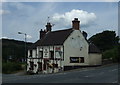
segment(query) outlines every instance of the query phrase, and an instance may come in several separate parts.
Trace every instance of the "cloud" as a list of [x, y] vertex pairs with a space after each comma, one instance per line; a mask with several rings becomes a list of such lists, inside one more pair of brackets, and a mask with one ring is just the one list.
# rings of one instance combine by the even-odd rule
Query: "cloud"
[[81, 27], [87, 27], [93, 24], [94, 22], [95, 24], [96, 15], [93, 13], [88, 13], [87, 11], [72, 9], [74, 10], [72, 10], [69, 12], [67, 12], [63, 14], [57, 14], [59, 13], [54, 14], [52, 18], [52, 22], [56, 25], [60, 25], [57, 27], [71, 27], [71, 22], [74, 18], [78, 18], [80, 21]]
[[11, 12], [7, 10], [0, 10], [0, 15], [7, 14], [9, 14]]
[[[66, 9], [61, 9], [60, 4], [54, 3], [28, 3], [17, 2], [13, 3], [3, 3], [3, 9], [6, 9], [3, 11], [10, 11], [10, 14], [5, 14], [5, 16], [3, 16], [2, 27], [3, 36], [7, 36], [9, 38], [19, 39], [24, 40], [24, 36], [19, 36], [17, 33], [19, 29], [22, 32], [26, 32], [24, 33], [29, 34], [33, 37], [28, 36], [27, 41], [37, 41], [35, 40], [39, 39], [39, 31], [40, 29], [44, 29], [46, 24], [48, 20], [47, 19], [48, 15], [50, 18], [50, 22], [53, 24], [55, 24], [52, 29], [53, 31], [56, 30], [66, 28], [71, 28], [72, 20], [76, 17], [78, 17], [81, 22], [81, 30], [89, 31], [88, 32], [88, 34], [94, 35], [92, 34], [97, 32], [95, 31], [100, 31], [103, 29], [99, 30], [99, 28], [108, 28], [108, 26], [104, 27], [103, 26], [105, 23], [106, 25], [106, 21], [110, 21], [108, 22], [107, 22], [110, 28], [111, 25], [114, 27], [112, 24], [109, 23], [110, 22], [113, 23], [113, 19], [117, 20], [114, 18], [111, 20], [110, 20], [113, 15], [112, 13], [108, 13], [109, 11], [109, 10], [102, 10], [104, 11], [99, 10], [98, 14], [97, 12], [98, 10], [95, 11], [95, 13], [88, 12], [84, 10], [78, 10], [75, 5], [74, 7], [73, 5], [68, 6], [67, 10], [69, 10], [71, 11], [66, 11]], [[85, 7], [90, 7], [86, 5], [85, 6], [84, 8], [80, 7], [81, 9], [85, 9], [88, 10]], [[2, 11], [1, 11], [1, 13], [7, 13]], [[64, 8], [64, 6], [65, 5], [61, 5], [62, 6], [63, 6], [62, 8]], [[96, 24], [97, 22], [97, 25], [93, 25], [94, 23]], [[71, 10], [70, 9], [74, 8], [75, 9]], [[116, 13], [112, 11], [113, 13], [118, 14]], [[109, 20], [107, 19], [105, 18], [109, 18]], [[115, 26], [117, 26], [116, 23]], [[66, 5], [68, 4], [67, 2]], [[96, 7], [95, 9], [97, 9]], [[97, 21], [96, 19], [97, 17]], [[91, 30], [92, 28], [92, 32]], [[111, 8], [111, 5], [110, 6]], [[111, 9], [110, 11], [111, 12]], [[63, 12], [64, 11], [66, 12]], [[107, 12], [107, 15], [106, 13]], [[96, 16], [97, 15], [99, 16]], [[84, 29], [85, 28], [87, 29]], [[31, 38], [33, 39], [30, 39]]]
[[[55, 3], [35, 3], [36, 4], [34, 7], [34, 3], [26, 3], [19, 2], [15, 2], [13, 3], [4, 3], [4, 4], [3, 8], [7, 10], [10, 10], [11, 14], [10, 12], [10, 15], [7, 15], [3, 16], [3, 28], [2, 28], [3, 30], [2, 31], [4, 36], [10, 36], [10, 38], [13, 37], [11, 38], [16, 38], [23, 39], [23, 37], [19, 37], [17, 33], [19, 29], [22, 32], [24, 32], [31, 35], [32, 37], [32, 39], [29, 38], [29, 41], [35, 41], [39, 38], [38, 34], [39, 36], [39, 30], [45, 28], [45, 23], [46, 25], [48, 15], [51, 14], [51, 16], [55, 5], [53, 4]], [[10, 32], [5, 32], [8, 31]], [[52, 10], [49, 10], [50, 9]], [[34, 34], [35, 33], [37, 34]]]
[[28, 38], [26, 39], [31, 39], [33, 37], [29, 35], [25, 36]]
[[8, 39], [8, 37], [2, 37], [2, 39]]
[[90, 1], [86, 0], [0, 0], [0, 2], [118, 2], [120, 0], [88, 0]]

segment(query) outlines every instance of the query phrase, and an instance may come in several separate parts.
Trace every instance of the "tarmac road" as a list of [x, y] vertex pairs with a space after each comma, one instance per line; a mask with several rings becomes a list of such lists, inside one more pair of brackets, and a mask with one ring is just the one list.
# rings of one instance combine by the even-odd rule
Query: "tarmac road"
[[3, 74], [3, 83], [117, 83], [118, 81], [118, 64], [113, 64], [104, 66], [97, 67], [87, 68], [82, 69], [82, 70], [80, 69], [69, 71], [64, 72], [60, 73], [50, 74], [46, 74], [30, 75], [24, 75], [20, 76], [11, 74], [9, 75]]

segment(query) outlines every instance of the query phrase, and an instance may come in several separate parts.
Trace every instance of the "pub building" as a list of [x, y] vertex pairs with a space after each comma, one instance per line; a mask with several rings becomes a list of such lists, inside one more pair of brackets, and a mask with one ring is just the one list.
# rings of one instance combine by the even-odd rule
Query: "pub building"
[[81, 32], [80, 27], [80, 20], [79, 22], [78, 18], [74, 18], [74, 19], [72, 22], [72, 26], [71, 28], [62, 30], [52, 31], [52, 26], [50, 22], [47, 22], [46, 29], [44, 30], [41, 29], [40, 32], [40, 39], [35, 42], [28, 50], [27, 67], [27, 72], [38, 73], [54, 73], [63, 71], [68, 70], [69, 70], [86, 66], [97, 66], [102, 64], [102, 55], [99, 49], [92, 43], [88, 43], [87, 38], [87, 33], [83, 31], [84, 32]]

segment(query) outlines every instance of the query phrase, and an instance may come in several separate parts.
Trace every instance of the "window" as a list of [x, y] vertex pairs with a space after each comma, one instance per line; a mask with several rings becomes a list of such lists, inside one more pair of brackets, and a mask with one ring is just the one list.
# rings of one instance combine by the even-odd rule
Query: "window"
[[30, 70], [34, 70], [34, 62], [31, 62], [30, 60]]
[[46, 70], [47, 68], [47, 60], [44, 60], [44, 62], [43, 67], [44, 65], [43, 69]]
[[55, 54], [56, 58], [62, 58], [62, 51], [56, 51]]
[[32, 57], [32, 50], [30, 50], [30, 54], [29, 57]]
[[70, 63], [84, 63], [84, 57], [70, 57]]
[[38, 62], [38, 71], [42, 71], [42, 62]]
[[58, 64], [53, 63], [53, 67], [55, 68], [58, 68]]
[[80, 63], [84, 63], [84, 57], [80, 57]]
[[50, 51], [50, 59], [54, 59], [54, 51]]
[[55, 68], [58, 68], [58, 64], [55, 64]]
[[39, 57], [42, 58], [43, 58], [43, 51], [39, 51]]
[[36, 58], [37, 56], [37, 49], [36, 51]]

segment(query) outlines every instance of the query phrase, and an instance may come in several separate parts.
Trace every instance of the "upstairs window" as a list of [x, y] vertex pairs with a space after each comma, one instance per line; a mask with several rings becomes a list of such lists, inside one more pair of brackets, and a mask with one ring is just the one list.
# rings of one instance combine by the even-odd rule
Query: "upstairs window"
[[39, 56], [38, 54], [39, 58], [43, 58], [43, 51], [39, 51]]
[[29, 57], [32, 57], [32, 50], [30, 50], [30, 54]]
[[54, 59], [54, 51], [50, 51], [50, 59]]

